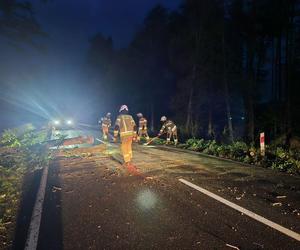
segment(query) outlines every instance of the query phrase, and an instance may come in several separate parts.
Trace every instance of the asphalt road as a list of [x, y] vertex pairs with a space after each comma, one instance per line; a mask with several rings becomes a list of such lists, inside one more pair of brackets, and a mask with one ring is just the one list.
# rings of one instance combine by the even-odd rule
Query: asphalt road
[[[257, 167], [247, 167], [243, 165], [202, 156], [165, 147], [148, 147], [134, 144], [134, 162], [141, 174], [135, 174], [127, 170], [120, 163], [119, 144], [108, 144], [84, 148], [62, 149], [55, 152], [55, 157], [50, 165], [38, 244], [38, 249], [300, 249], [300, 242], [208, 196], [182, 183], [179, 179], [184, 179], [221, 197], [255, 213], [294, 232], [300, 233], [300, 178]], [[83, 131], [64, 131], [72, 137]], [[94, 134], [99, 132], [84, 131], [84, 134]]]

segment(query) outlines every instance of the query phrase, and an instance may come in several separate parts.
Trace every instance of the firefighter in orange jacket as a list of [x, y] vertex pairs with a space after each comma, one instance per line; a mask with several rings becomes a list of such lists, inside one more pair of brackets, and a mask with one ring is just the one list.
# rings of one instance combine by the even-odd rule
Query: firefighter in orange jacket
[[120, 115], [117, 118], [115, 123], [114, 134], [114, 143], [115, 141], [116, 143], [118, 134], [120, 134], [121, 146], [121, 151], [124, 159], [125, 165], [130, 166], [132, 158], [132, 142], [136, 137], [136, 125], [134, 120], [132, 116], [128, 114], [128, 108], [126, 105], [122, 105], [119, 111]]
[[147, 119], [143, 117], [143, 114], [142, 113], [138, 113], [137, 116], [139, 119], [139, 126], [137, 140], [139, 142], [141, 137], [144, 136], [148, 142], [149, 139], [149, 136], [147, 130]]
[[107, 140], [109, 135], [109, 129], [111, 126], [111, 113], [107, 113], [105, 117], [101, 118], [102, 129], [103, 135], [103, 140]]
[[169, 120], [168, 121], [166, 116], [162, 116], [161, 118], [161, 122], [163, 122], [163, 124], [158, 135], [159, 136], [161, 136], [165, 131], [167, 134], [167, 144], [169, 144], [171, 140], [172, 135], [173, 137], [175, 146], [178, 143], [177, 128], [173, 121]]

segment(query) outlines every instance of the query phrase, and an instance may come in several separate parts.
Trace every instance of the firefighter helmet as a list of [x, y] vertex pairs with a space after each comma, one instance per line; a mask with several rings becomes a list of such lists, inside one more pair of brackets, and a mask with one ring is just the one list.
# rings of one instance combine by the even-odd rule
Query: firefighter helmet
[[164, 122], [168, 119], [167, 118], [166, 116], [162, 116], [161, 119], [162, 122]]
[[137, 116], [137, 117], [142, 118], [143, 116], [143, 114], [142, 113], [138, 113]]
[[122, 105], [119, 111], [120, 112], [124, 111], [124, 110], [128, 111], [128, 109], [127, 105]]

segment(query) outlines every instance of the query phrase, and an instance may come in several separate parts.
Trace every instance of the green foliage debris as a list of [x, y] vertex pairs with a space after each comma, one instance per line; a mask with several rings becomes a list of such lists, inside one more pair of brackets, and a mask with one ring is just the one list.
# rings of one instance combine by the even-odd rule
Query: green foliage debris
[[24, 175], [28, 172], [39, 168], [43, 168], [48, 162], [48, 152], [46, 146], [43, 142], [46, 141], [47, 133], [46, 131], [37, 131], [32, 125], [28, 125], [19, 129], [10, 129], [6, 130], [1, 134], [0, 141], [0, 239], [0, 249], [5, 248], [9, 248], [12, 242], [12, 236], [15, 224], [18, 207], [21, 195], [21, 188]]
[[259, 148], [257, 148], [253, 145], [248, 145], [244, 142], [240, 141], [237, 141], [231, 144], [219, 144], [214, 140], [208, 140], [193, 138], [186, 140], [186, 143], [177, 145], [180, 148], [187, 149], [207, 154], [238, 161], [245, 163], [258, 165], [274, 169], [285, 172], [296, 174], [300, 174], [300, 152], [296, 150], [291, 150], [285, 149], [281, 147], [276, 147], [272, 146], [266, 148], [266, 154], [263, 158], [260, 154]]

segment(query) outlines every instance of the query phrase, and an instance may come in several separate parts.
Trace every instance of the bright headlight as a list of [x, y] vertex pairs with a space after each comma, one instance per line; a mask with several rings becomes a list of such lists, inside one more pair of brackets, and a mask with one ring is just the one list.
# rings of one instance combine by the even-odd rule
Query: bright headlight
[[73, 123], [73, 121], [71, 120], [67, 120], [67, 124], [70, 125], [74, 124]]
[[59, 120], [55, 120], [54, 123], [55, 125], [59, 125], [60, 123], [60, 121]]

